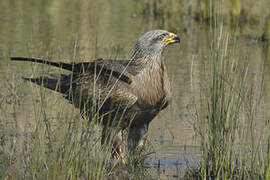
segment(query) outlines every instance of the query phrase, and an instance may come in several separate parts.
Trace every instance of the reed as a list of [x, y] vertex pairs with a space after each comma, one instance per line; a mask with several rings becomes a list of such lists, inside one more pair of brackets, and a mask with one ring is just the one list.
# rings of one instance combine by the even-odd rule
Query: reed
[[[265, 159], [261, 157], [265, 150], [263, 145], [264, 139], [263, 133], [259, 139], [254, 130], [256, 125], [256, 115], [260, 108], [260, 104], [262, 95], [263, 83], [263, 69], [257, 80], [251, 80], [250, 75], [249, 67], [248, 63], [240, 62], [243, 61], [234, 55], [237, 48], [230, 44], [234, 44], [233, 38], [224, 30], [223, 19], [222, 15], [218, 14], [216, 18], [209, 21], [213, 21], [210, 26], [209, 39], [210, 43], [209, 48], [209, 63], [204, 62], [204, 71], [201, 76], [201, 82], [204, 82], [201, 92], [201, 109], [195, 111], [200, 113], [195, 120], [201, 124], [196, 129], [201, 139], [201, 157], [200, 168], [188, 170], [185, 177], [197, 179], [263, 179], [265, 172], [260, 169], [265, 166]], [[222, 7], [222, 2], [219, 6]]]
[[269, 16], [265, 19], [265, 23], [264, 30], [262, 37], [262, 40], [268, 43], [269, 43], [270, 39], [270, 16]]

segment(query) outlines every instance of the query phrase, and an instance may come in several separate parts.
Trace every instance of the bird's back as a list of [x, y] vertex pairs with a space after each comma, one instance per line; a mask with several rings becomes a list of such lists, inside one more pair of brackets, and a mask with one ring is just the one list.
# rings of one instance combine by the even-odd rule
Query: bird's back
[[[136, 97], [129, 90], [130, 86], [133, 82], [132, 81], [137, 74], [128, 60], [98, 60], [94, 62], [96, 67], [98, 67], [101, 69], [97, 69], [83, 72], [76, 72], [71, 75], [69, 81], [71, 89], [66, 94], [68, 98], [76, 101], [74, 105], [81, 106], [87, 104], [91, 106], [96, 103], [102, 110], [101, 106], [112, 106], [113, 103], [123, 106], [129, 107], [136, 102]], [[119, 77], [124, 76], [126, 80], [120, 79]], [[115, 71], [119, 76], [112, 75]]]

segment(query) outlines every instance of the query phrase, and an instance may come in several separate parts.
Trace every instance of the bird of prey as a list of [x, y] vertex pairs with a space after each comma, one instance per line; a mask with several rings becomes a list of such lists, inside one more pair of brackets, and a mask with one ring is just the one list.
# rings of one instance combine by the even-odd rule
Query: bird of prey
[[39, 59], [19, 57], [11, 57], [11, 60], [20, 61], [28, 61], [45, 64], [61, 68], [70, 71], [70, 74], [53, 74], [49, 76], [34, 78], [23, 78], [49, 89], [59, 92], [77, 108], [79, 108], [82, 116], [90, 121], [97, 117], [103, 126], [102, 133], [102, 144], [106, 141], [110, 128], [118, 127], [117, 132], [112, 134], [113, 140], [113, 146], [115, 150], [119, 155], [123, 163], [125, 163], [122, 147], [122, 136], [123, 130], [129, 127], [128, 136], [128, 149], [132, 151], [136, 150], [141, 151], [147, 137], [147, 133], [149, 124], [160, 111], [167, 107], [171, 97], [170, 85], [166, 68], [164, 64], [164, 58], [162, 55], [165, 47], [171, 44], [180, 42], [179, 38], [176, 34], [163, 30], [153, 30], [147, 32], [140, 37], [135, 45], [134, 51], [130, 60], [122, 60], [98, 59], [91, 62], [70, 63], [58, 62], [52, 62]]

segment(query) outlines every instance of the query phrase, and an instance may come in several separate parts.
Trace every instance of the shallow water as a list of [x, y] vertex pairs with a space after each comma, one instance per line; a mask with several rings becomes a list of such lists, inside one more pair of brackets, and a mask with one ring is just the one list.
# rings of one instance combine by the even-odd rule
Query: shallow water
[[[84, 2], [78, 3], [59, 1], [38, 2], [34, 1], [16, 2], [4, 0], [0, 2], [1, 9], [0, 14], [0, 87], [2, 100], [1, 104], [17, 105], [20, 113], [12, 114], [13, 110], [8, 105], [2, 106], [1, 113], [5, 120], [16, 115], [20, 123], [18, 123], [22, 130], [31, 130], [35, 117], [35, 104], [40, 98], [40, 89], [19, 80], [23, 76], [30, 76], [44, 72], [51, 72], [58, 71], [53, 68], [27, 63], [16, 63], [8, 61], [9, 56], [21, 56], [43, 58], [68, 62], [73, 61], [85, 61], [97, 58], [107, 58], [128, 59], [131, 55], [136, 40], [143, 33], [151, 29], [167, 29], [166, 25], [162, 25], [158, 22], [133, 13], [135, 4], [123, 2], [119, 4], [102, 1], [91, 3]], [[197, 163], [200, 159], [199, 139], [194, 130], [194, 119], [193, 114], [194, 106], [200, 104], [200, 85], [204, 83], [200, 78], [200, 71], [202, 71], [202, 60], [206, 60], [209, 56], [208, 28], [191, 21], [177, 22], [175, 28], [181, 39], [181, 43], [169, 46], [164, 54], [170, 79], [172, 83], [173, 99], [172, 104], [155, 118], [150, 126], [149, 135], [149, 141], [155, 152], [149, 160], [151, 166], [165, 168], [162, 173], [166, 175], [178, 173], [177, 166], [185, 166], [189, 163]], [[229, 46], [236, 47], [235, 56], [250, 64], [250, 72], [253, 76], [252, 82], [262, 71], [261, 66], [264, 65], [265, 88], [263, 90], [263, 106], [258, 115], [258, 133], [265, 126], [266, 120], [270, 118], [269, 106], [270, 102], [268, 93], [270, 89], [268, 84], [270, 76], [269, 65], [269, 53], [260, 42], [255, 39], [236, 38], [232, 37], [233, 41]], [[50, 95], [46, 106], [51, 107], [50, 115], [61, 122], [65, 119], [54, 114], [57, 110], [54, 106], [68, 107], [67, 112], [73, 108], [65, 100], [54, 93], [46, 92]]]

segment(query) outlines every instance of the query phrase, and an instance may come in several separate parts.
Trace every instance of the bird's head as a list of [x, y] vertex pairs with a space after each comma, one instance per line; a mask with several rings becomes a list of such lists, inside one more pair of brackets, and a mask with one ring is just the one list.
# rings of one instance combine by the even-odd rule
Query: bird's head
[[137, 53], [142, 53], [150, 55], [161, 54], [166, 46], [170, 44], [179, 43], [180, 41], [180, 40], [179, 36], [171, 32], [170, 32], [163, 30], [153, 30], [147, 32], [140, 37], [135, 46], [135, 50], [134, 55]]

